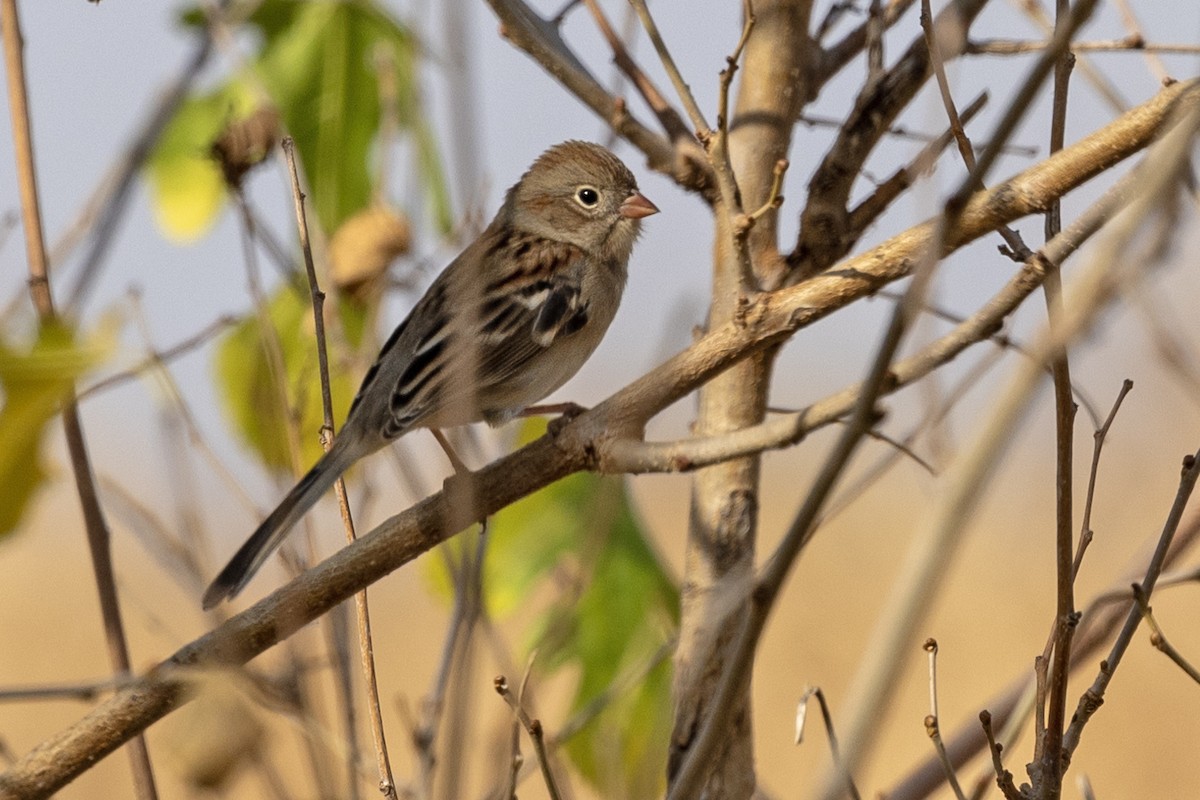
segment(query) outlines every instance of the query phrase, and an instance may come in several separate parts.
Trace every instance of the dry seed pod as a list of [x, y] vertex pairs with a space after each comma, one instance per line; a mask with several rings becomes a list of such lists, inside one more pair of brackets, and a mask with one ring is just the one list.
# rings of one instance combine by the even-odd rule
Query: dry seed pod
[[211, 146], [211, 154], [218, 162], [227, 183], [231, 186], [238, 186], [246, 173], [255, 166], [265, 160], [280, 137], [280, 122], [278, 110], [271, 106], [261, 106], [247, 117], [229, 122]]
[[348, 218], [334, 233], [328, 248], [332, 279], [338, 290], [359, 302], [363, 302], [381, 289], [382, 279], [392, 261], [409, 250], [411, 245], [411, 231], [408, 219], [400, 212], [387, 206], [375, 206], [363, 210]]

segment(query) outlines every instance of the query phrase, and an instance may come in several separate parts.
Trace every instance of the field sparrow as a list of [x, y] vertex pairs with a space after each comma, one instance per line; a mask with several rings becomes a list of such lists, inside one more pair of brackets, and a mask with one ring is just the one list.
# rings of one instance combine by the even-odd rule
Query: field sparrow
[[507, 421], [558, 388], [576, 373], [600, 342], [616, 312], [626, 281], [628, 261], [643, 219], [659, 210], [638, 191], [634, 176], [618, 158], [598, 145], [570, 140], [546, 150], [508, 192], [501, 208], [487, 229], [449, 264], [392, 334], [367, 373], [335, 443], [241, 547], [203, 595], [205, 609], [237, 594], [303, 515], [352, 464], [414, 428], [440, 428], [485, 420], [494, 425]]

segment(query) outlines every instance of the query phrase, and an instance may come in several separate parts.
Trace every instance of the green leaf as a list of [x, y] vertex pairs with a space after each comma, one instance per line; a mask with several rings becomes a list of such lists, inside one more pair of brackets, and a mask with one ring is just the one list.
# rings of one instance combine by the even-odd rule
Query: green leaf
[[3, 391], [4, 402], [0, 412], [0, 538], [17, 529], [33, 494], [47, 476], [40, 455], [41, 444], [48, 426], [58, 413], [68, 390], [79, 376], [100, 362], [112, 346], [108, 337], [98, 336], [83, 345], [76, 344], [72, 330], [60, 324], [42, 326], [37, 342], [28, 351], [19, 351], [0, 344], [0, 387]]
[[[579, 677], [570, 709], [575, 713], [599, 698], [622, 676], [645, 669], [678, 627], [678, 590], [643, 533], [622, 479], [576, 473], [503, 510], [490, 521], [484, 569], [484, 598], [489, 613], [501, 617], [526, 608], [539, 585], [551, 576], [562, 589], [546, 614], [531, 626], [529, 647], [538, 651], [538, 667], [549, 672], [568, 669]], [[671, 731], [670, 662], [664, 659], [632, 690], [619, 696], [567, 743], [567, 752], [580, 771], [606, 797], [646, 797], [661, 794], [665, 778], [666, 750]], [[427, 559], [426, 572], [439, 592], [449, 596], [453, 586], [442, 559]], [[475, 548], [476, 534], [456, 537], [446, 544], [457, 560], [466, 548]], [[529, 422], [521, 438], [526, 442], [541, 432], [540, 423]]]
[[[289, 415], [295, 414], [303, 467], [311, 466], [322, 454], [319, 436], [324, 417], [322, 408], [315, 334], [313, 330], [311, 305], [307, 294], [285, 284], [269, 301], [268, 314], [272, 333], [265, 336], [259, 316], [250, 316], [234, 327], [218, 344], [214, 364], [218, 384], [227, 414], [241, 438], [268, 467], [284, 472], [293, 471], [287, 432]], [[344, 419], [357, 387], [351, 375], [339, 367], [340, 359], [329, 358], [335, 421]], [[278, 377], [271, 368], [267, 348], [277, 345], [284, 365], [283, 383], [288, 409], [283, 409]]]
[[[244, 23], [260, 34], [260, 49], [251, 69], [252, 76], [238, 76], [213, 94], [255, 98], [263, 86], [296, 143], [320, 225], [328, 236], [349, 216], [367, 206], [375, 195], [376, 152], [381, 124], [379, 54], [384, 53], [392, 67], [400, 126], [411, 134], [423, 188], [440, 231], [449, 231], [453, 220], [436, 141], [425, 122], [418, 82], [419, 50], [410, 31], [371, 0], [263, 0]], [[155, 182], [160, 217], [171, 232], [200, 233], [224, 200], [224, 190], [214, 191], [214, 180], [220, 183], [220, 174], [211, 160], [206, 171], [195, 162], [175, 158], [150, 174]], [[231, 117], [207, 96], [196, 99], [202, 109], [189, 102], [181, 112], [188, 152], [203, 160], [215, 136]], [[182, 16], [184, 24], [194, 26], [204, 17], [192, 10]], [[187, 207], [188, 192], [195, 192], [196, 210]]]
[[238, 84], [230, 84], [215, 91], [187, 98], [165, 129], [147, 165], [147, 170], [155, 202], [154, 209], [158, 222], [169, 237], [181, 241], [191, 241], [203, 235], [211, 226], [225, 202], [226, 188], [219, 166], [209, 153], [211, 145], [225, 125], [250, 113], [254, 106], [251, 94]]

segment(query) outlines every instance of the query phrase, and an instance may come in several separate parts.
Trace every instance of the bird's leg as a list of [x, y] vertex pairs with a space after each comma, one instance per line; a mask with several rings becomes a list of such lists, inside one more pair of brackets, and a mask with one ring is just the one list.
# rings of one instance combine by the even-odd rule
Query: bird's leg
[[471, 472], [464, 462], [460, 459], [449, 441], [439, 429], [435, 428], [428, 428], [449, 460], [454, 470], [456, 476], [468, 476]]
[[[443, 494], [452, 507], [473, 507], [475, 498], [474, 483], [474, 475], [457, 454], [445, 435], [438, 428], [428, 428], [453, 466], [454, 472], [443, 481]], [[486, 517], [479, 519], [481, 524], [485, 522]]]
[[547, 429], [550, 436], [557, 436], [563, 427], [576, 417], [588, 411], [587, 407], [571, 402], [529, 406], [518, 413], [519, 417], [558, 415], [548, 423]]

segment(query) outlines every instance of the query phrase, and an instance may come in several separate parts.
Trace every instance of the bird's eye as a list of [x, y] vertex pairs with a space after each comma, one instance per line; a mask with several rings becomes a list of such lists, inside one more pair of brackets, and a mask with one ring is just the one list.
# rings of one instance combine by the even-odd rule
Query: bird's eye
[[575, 200], [584, 207], [589, 209], [593, 208], [598, 204], [600, 197], [598, 190], [590, 186], [580, 186], [575, 193]]

